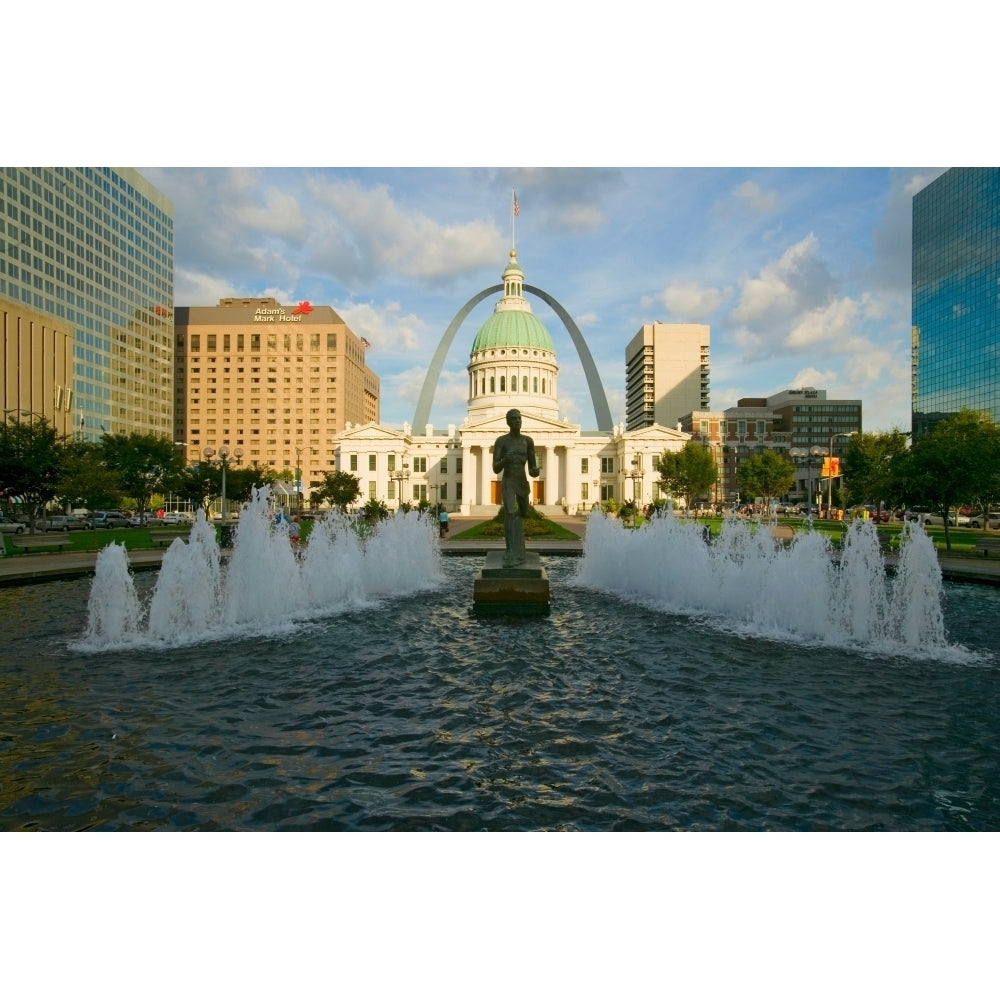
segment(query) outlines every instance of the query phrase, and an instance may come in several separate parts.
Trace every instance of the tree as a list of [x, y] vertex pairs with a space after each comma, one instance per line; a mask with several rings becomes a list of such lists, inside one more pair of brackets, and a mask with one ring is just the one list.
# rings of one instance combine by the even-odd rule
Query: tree
[[57, 495], [63, 453], [67, 439], [59, 435], [43, 416], [36, 419], [33, 414], [31, 420], [0, 423], [0, 492], [6, 495], [6, 502], [9, 508], [13, 496], [19, 496], [28, 513], [30, 533], [34, 533], [36, 521], [44, 515], [45, 508]]
[[348, 472], [344, 471], [327, 472], [324, 470], [319, 488], [314, 490], [312, 495], [315, 500], [328, 502], [332, 506], [346, 512], [348, 506], [356, 501], [361, 496], [360, 479]]
[[995, 484], [998, 451], [996, 430], [990, 417], [965, 408], [954, 416], [944, 419], [930, 431], [915, 440], [906, 461], [901, 463], [903, 488], [909, 502], [928, 505], [943, 518], [946, 550], [950, 548], [949, 516], [953, 507], [969, 502]]
[[753, 455], [741, 463], [737, 470], [737, 481], [741, 494], [753, 497], [761, 497], [766, 510], [770, 510], [771, 502], [787, 493], [794, 485], [796, 474], [795, 467], [790, 460], [775, 451], [767, 450], [762, 453]]
[[907, 453], [908, 434], [899, 428], [883, 433], [860, 433], [853, 435], [844, 454], [842, 470], [845, 490], [850, 498], [852, 504], [870, 503], [878, 507], [892, 508], [903, 502], [899, 473], [898, 460]]
[[117, 473], [123, 494], [133, 500], [140, 514], [146, 513], [153, 493], [162, 493], [172, 474], [180, 468], [181, 460], [178, 450], [171, 439], [153, 434], [133, 432], [128, 434], [106, 434], [101, 441], [101, 448], [105, 464]]
[[659, 474], [659, 483], [664, 490], [676, 496], [683, 496], [689, 509], [694, 499], [709, 493], [717, 478], [717, 469], [711, 451], [694, 440], [689, 440], [680, 451], [665, 451], [662, 455], [653, 457], [653, 467]]
[[115, 507], [119, 506], [121, 493], [118, 475], [115, 471], [108, 468], [102, 460], [101, 446], [95, 442], [77, 441], [67, 441], [62, 456], [61, 469], [56, 488], [57, 496], [64, 508], [85, 507], [89, 509]]

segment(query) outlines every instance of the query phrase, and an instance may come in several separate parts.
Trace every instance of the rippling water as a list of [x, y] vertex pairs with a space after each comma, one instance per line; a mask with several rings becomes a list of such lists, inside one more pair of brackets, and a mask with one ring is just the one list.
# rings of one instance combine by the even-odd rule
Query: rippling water
[[[994, 830], [1000, 828], [1000, 671], [995, 657], [1000, 590], [946, 584], [945, 617], [949, 642], [965, 651], [956, 661], [886, 657], [731, 634], [699, 619], [636, 606], [575, 585], [575, 558], [545, 558], [552, 585], [552, 615], [541, 620], [480, 620], [470, 614], [472, 581], [479, 559], [444, 559], [445, 586], [431, 592], [394, 599], [252, 640], [208, 642], [160, 652], [143, 649], [96, 653], [73, 651], [86, 626], [88, 579], [0, 590], [0, 619], [6, 624], [0, 678], [0, 829], [327, 830]], [[156, 575], [136, 575], [140, 599], [147, 597]]]

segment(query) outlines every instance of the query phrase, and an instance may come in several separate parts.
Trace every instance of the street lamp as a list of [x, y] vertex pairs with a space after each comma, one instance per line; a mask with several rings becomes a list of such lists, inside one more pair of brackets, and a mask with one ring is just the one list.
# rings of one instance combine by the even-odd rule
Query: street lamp
[[[850, 432], [839, 432], [831, 435], [829, 443], [829, 454], [832, 464], [833, 454], [833, 443], [836, 438], [849, 438], [855, 435], [856, 431]], [[831, 475], [828, 480], [828, 516], [832, 509], [832, 484], [834, 477], [830, 468]], [[838, 477], [843, 474], [838, 472]]]
[[637, 454], [633, 457], [631, 465], [633, 470], [626, 474], [626, 478], [632, 479], [633, 485], [633, 504], [638, 510], [638, 504], [641, 497], [641, 486], [644, 475], [642, 468], [642, 459], [641, 454]]
[[403, 462], [400, 469], [389, 473], [389, 478], [398, 484], [398, 492], [397, 509], [402, 506], [403, 498], [403, 483], [408, 480], [410, 476], [410, 472], [408, 464]]
[[[222, 526], [228, 525], [228, 512], [226, 496], [226, 474], [230, 456], [230, 449], [226, 446], [221, 446], [218, 451], [218, 455], [221, 466], [221, 496], [220, 501], [222, 513]], [[203, 456], [210, 462], [216, 453], [212, 447], [203, 448]], [[233, 459], [238, 463], [242, 456], [243, 448], [237, 447], [232, 452]]]
[[820, 446], [816, 445], [811, 448], [790, 448], [788, 454], [794, 460], [803, 459], [807, 469], [808, 509], [811, 518], [814, 501], [812, 486], [812, 471], [814, 460], [820, 460], [828, 454], [828, 450]]

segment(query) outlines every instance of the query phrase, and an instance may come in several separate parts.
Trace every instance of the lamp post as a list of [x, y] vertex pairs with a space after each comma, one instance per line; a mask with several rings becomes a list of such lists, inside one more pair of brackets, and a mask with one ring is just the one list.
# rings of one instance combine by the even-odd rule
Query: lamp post
[[[228, 512], [226, 494], [226, 474], [230, 456], [230, 449], [226, 446], [221, 446], [218, 451], [218, 455], [221, 466], [221, 495], [220, 499], [222, 524], [224, 528], [228, 525]], [[210, 462], [216, 453], [212, 447], [203, 448], [203, 456]], [[234, 460], [238, 463], [243, 453], [243, 449], [237, 446], [232, 453]]]
[[[829, 454], [832, 463], [833, 457], [833, 443], [836, 438], [849, 438], [856, 434], [856, 430], [851, 432], [841, 432], [832, 434], [829, 443]], [[831, 474], [828, 481], [828, 515], [832, 508], [832, 483], [834, 478], [831, 467]], [[838, 471], [838, 478], [841, 474]]]
[[633, 504], [638, 510], [639, 501], [641, 498], [641, 486], [644, 476], [644, 472], [642, 468], [642, 459], [641, 454], [636, 454], [633, 458], [631, 464], [631, 471], [626, 474], [626, 478], [632, 479], [633, 485]]
[[799, 458], [803, 460], [807, 470], [808, 510], [810, 516], [812, 516], [813, 505], [815, 501], [812, 488], [812, 468], [815, 460], [820, 460], [828, 454], [827, 449], [816, 445], [811, 448], [790, 448], [788, 454], [798, 463]]
[[389, 478], [398, 483], [398, 491], [397, 510], [401, 507], [403, 500], [403, 483], [408, 480], [410, 476], [410, 472], [408, 464], [404, 462], [399, 470], [389, 473]]

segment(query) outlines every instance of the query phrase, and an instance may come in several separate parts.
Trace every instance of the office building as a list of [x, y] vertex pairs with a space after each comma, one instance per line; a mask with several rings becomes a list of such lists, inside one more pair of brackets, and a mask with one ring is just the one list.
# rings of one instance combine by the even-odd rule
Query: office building
[[173, 440], [181, 442], [188, 462], [198, 462], [206, 447], [242, 449], [241, 462], [282, 473], [298, 471], [299, 491], [308, 495], [310, 484], [335, 469], [333, 438], [350, 425], [375, 422], [379, 419], [380, 378], [364, 363], [368, 342], [354, 334], [332, 307], [303, 302], [286, 306], [271, 298], [227, 298], [210, 307], [179, 307], [175, 309], [174, 368], [176, 416]]
[[685, 413], [709, 409], [710, 327], [699, 324], [668, 324], [656, 322], [642, 326], [626, 347], [626, 429], [633, 430], [655, 424], [674, 427]]
[[60, 432], [95, 441], [104, 432], [172, 434], [173, 418], [172, 368], [171, 361], [174, 249], [173, 204], [131, 168], [0, 168], [0, 324], [2, 371], [0, 393], [7, 419], [42, 415]]
[[1000, 204], [1000, 168], [952, 168], [914, 196], [912, 211], [912, 381], [911, 390], [912, 432], [915, 437], [931, 429], [938, 422], [967, 408], [990, 416], [1000, 426]]

